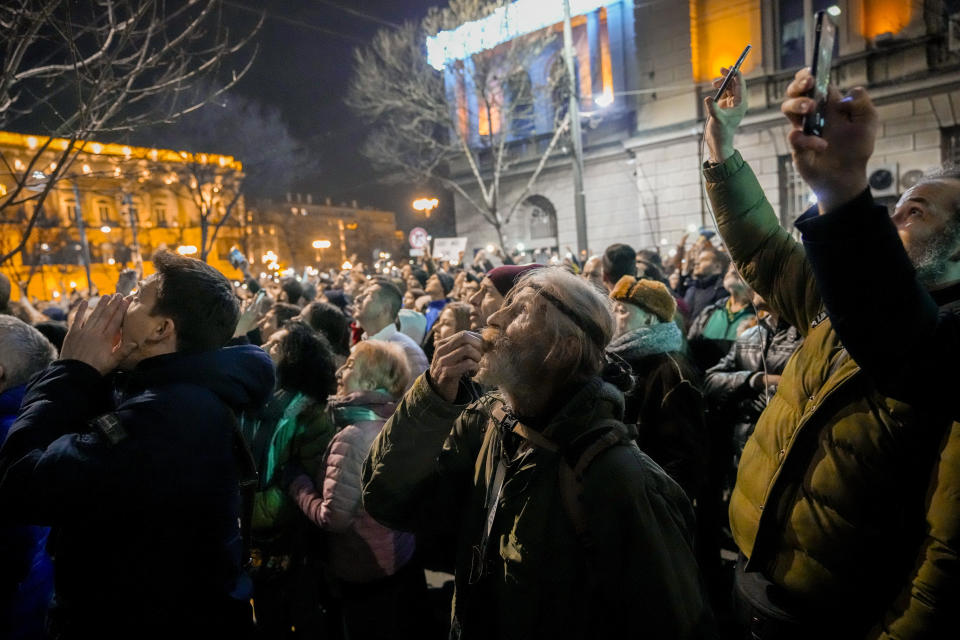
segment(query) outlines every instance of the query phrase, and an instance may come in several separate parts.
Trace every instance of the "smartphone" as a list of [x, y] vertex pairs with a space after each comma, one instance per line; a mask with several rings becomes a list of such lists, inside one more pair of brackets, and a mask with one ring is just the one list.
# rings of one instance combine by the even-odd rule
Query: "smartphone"
[[234, 247], [230, 251], [228, 255], [228, 261], [234, 268], [239, 270], [243, 266], [247, 264], [247, 260], [246, 259], [238, 248]]
[[816, 102], [816, 110], [804, 117], [804, 134], [809, 135], [821, 136], [825, 122], [825, 111], [836, 32], [836, 25], [826, 11], [820, 11], [816, 14], [815, 31], [815, 37], [811, 70], [815, 80], [812, 88], [807, 95]]
[[727, 74], [724, 78], [714, 97], [714, 102], [718, 101], [723, 94], [732, 78], [736, 75], [745, 59], [752, 47], [749, 43], [743, 51], [733, 66], [729, 69]]

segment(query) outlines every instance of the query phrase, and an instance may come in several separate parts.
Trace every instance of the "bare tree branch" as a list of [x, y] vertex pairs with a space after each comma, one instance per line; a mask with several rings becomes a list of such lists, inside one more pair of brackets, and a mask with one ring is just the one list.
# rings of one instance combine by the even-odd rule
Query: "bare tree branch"
[[[534, 104], [553, 104], [552, 93], [556, 79], [551, 73], [546, 86], [533, 86], [529, 71], [549, 57], [556, 38], [552, 29], [522, 36], [496, 48], [450, 64], [446, 72], [438, 72], [426, 63], [422, 45], [427, 35], [487, 16], [506, 3], [483, 0], [451, 0], [447, 9], [432, 9], [421, 24], [406, 24], [395, 30], [380, 30], [369, 46], [355, 51], [354, 72], [346, 102], [372, 126], [363, 151], [376, 167], [403, 179], [436, 180], [457, 193], [495, 228], [502, 241], [502, 229], [528, 196], [569, 125], [567, 120], [554, 115], [550, 141], [543, 153], [531, 155], [525, 151], [537, 148]], [[536, 166], [520, 196], [503, 203], [502, 180], [521, 161]]]
[[[0, 129], [33, 131], [45, 142], [23, 151], [25, 169], [19, 170], [4, 158], [4, 172], [13, 178], [14, 186], [0, 201], [0, 219], [5, 209], [28, 201], [33, 208], [15, 249], [0, 256], [1, 264], [25, 248], [50, 188], [65, 176], [82, 150], [81, 140], [104, 139], [122, 132], [126, 134], [159, 122], [169, 122], [192, 112], [232, 87], [250, 67], [253, 56], [234, 67], [235, 56], [249, 45], [264, 18], [239, 37], [231, 33], [223, 21], [223, 0], [93, 0], [84, 4], [66, 0], [15, 0], [0, 5], [0, 27], [5, 35], [0, 42]], [[35, 197], [20, 197], [33, 172], [51, 159], [53, 137], [69, 141], [63, 149], [57, 149], [56, 169], [45, 175], [48, 188]]]

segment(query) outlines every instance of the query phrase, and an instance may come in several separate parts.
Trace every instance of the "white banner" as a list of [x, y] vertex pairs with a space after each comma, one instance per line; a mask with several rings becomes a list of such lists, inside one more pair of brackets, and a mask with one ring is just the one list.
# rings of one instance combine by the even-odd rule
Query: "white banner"
[[433, 238], [433, 257], [438, 260], [459, 261], [462, 253], [466, 251], [467, 237], [455, 237], [451, 238]]

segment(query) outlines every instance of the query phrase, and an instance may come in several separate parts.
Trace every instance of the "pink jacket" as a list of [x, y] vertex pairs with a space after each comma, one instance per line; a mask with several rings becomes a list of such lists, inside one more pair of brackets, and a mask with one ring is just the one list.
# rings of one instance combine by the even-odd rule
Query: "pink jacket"
[[309, 519], [328, 532], [328, 558], [335, 576], [347, 582], [364, 583], [394, 574], [411, 559], [415, 546], [413, 534], [394, 531], [379, 524], [363, 510], [361, 479], [362, 465], [372, 444], [395, 407], [393, 399], [385, 392], [369, 391], [331, 398], [328, 405], [340, 430], [329, 443], [315, 482], [306, 475], [298, 476], [289, 487], [290, 495]]

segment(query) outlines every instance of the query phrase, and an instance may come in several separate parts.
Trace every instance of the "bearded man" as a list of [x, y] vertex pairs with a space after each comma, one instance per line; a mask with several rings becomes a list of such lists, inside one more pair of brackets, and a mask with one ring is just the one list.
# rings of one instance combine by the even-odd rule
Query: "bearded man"
[[[849, 331], [841, 338], [824, 309], [820, 286], [828, 290], [845, 275], [814, 270], [803, 248], [780, 225], [753, 172], [733, 148], [734, 131], [746, 111], [745, 84], [740, 77], [717, 103], [706, 98], [711, 118], [705, 134], [711, 157], [703, 172], [720, 231], [740, 272], [776, 313], [805, 337], [784, 370], [776, 391], [744, 448], [730, 505], [731, 530], [743, 557], [736, 574], [737, 594], [754, 638], [941, 638], [960, 623], [956, 602], [960, 586], [960, 425], [953, 423], [942, 404], [919, 397], [889, 395], [883, 379], [859, 366], [862, 351], [852, 358], [846, 344]], [[848, 243], [860, 230], [856, 213], [870, 207], [866, 173], [878, 125], [877, 113], [864, 89], [853, 89], [846, 97], [830, 86], [822, 138], [803, 134], [803, 118], [817, 107], [805, 94], [814, 85], [809, 70], [801, 70], [791, 84], [782, 108], [794, 127], [788, 136], [797, 168], [818, 194], [818, 205], [798, 222], [813, 258], [824, 235], [836, 234], [834, 250], [848, 252]], [[880, 261], [912, 256], [919, 276], [943, 306], [957, 305], [956, 238], [947, 252], [938, 249], [944, 229], [956, 213], [957, 183], [948, 179], [920, 185], [901, 202], [893, 219], [905, 249], [880, 257]], [[891, 342], [911, 338], [881, 312], [871, 319]], [[884, 292], [888, 308], [924, 302], [920, 297], [896, 298]], [[875, 209], [859, 219], [882, 215]], [[880, 352], [864, 362], [890, 356]], [[877, 287], [871, 277], [862, 286]], [[902, 277], [889, 284], [902, 287]]]
[[[623, 394], [599, 376], [605, 364], [604, 351], [615, 329], [607, 299], [590, 284], [558, 267], [531, 271], [513, 287], [502, 308], [490, 315], [482, 337], [472, 332], [457, 333], [438, 345], [431, 368], [411, 388], [374, 444], [363, 468], [364, 504], [369, 514], [387, 527], [418, 532], [443, 529], [458, 540], [451, 638], [575, 638], [616, 637], [637, 626], [650, 638], [695, 638], [708, 636], [712, 626], [692, 548], [693, 513], [680, 487], [635, 446], [622, 422]], [[460, 377], [474, 373], [480, 383], [500, 388], [469, 405], [457, 403]]]

